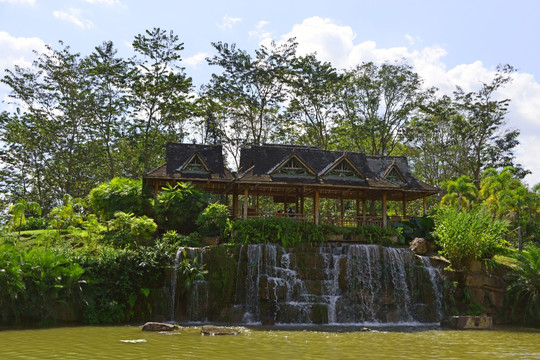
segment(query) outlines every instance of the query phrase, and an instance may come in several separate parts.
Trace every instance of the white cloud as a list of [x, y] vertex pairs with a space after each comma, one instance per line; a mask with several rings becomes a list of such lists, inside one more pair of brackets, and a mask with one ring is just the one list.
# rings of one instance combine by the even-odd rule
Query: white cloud
[[[439, 46], [428, 46], [415, 50], [404, 47], [379, 48], [374, 41], [355, 42], [357, 36], [349, 26], [337, 25], [329, 18], [312, 17], [306, 19], [300, 24], [295, 24], [290, 32], [281, 36], [280, 41], [284, 41], [292, 37], [296, 37], [300, 54], [316, 52], [320, 60], [329, 61], [338, 68], [349, 68], [367, 61], [377, 62], [406, 60], [420, 74], [426, 87], [436, 86], [441, 93], [450, 94], [459, 86], [466, 91], [478, 90], [482, 83], [488, 83], [492, 80], [496, 70], [488, 68], [480, 60], [448, 69], [444, 61], [447, 51]], [[507, 98], [511, 100], [507, 122], [508, 128], [521, 130], [520, 144], [516, 151], [517, 161], [534, 173], [525, 179], [532, 185], [540, 182], [540, 158], [537, 154], [540, 140], [540, 85], [530, 73], [513, 73], [513, 81], [499, 91], [498, 96], [502, 99]], [[411, 44], [416, 44], [420, 39], [405, 35]], [[263, 43], [271, 41], [264, 39]]]
[[422, 40], [421, 38], [417, 36], [413, 36], [409, 34], [405, 34], [405, 38], [409, 44], [411, 46], [416, 44], [417, 43], [422, 42]]
[[92, 28], [95, 25], [91, 21], [82, 17], [82, 10], [80, 9], [71, 8], [66, 11], [62, 10], [57, 10], [53, 11], [53, 15], [58, 19], [67, 21], [72, 23], [83, 30]]
[[0, 0], [0, 3], [18, 4], [28, 5], [32, 5], [31, 6], [35, 5], [35, 0]]
[[2, 49], [2, 55], [0, 58], [0, 70], [3, 75], [4, 69], [13, 68], [14, 65], [18, 65], [22, 67], [26, 67], [30, 66], [35, 57], [34, 51], [41, 52], [45, 51], [45, 43], [40, 39], [36, 37], [29, 38], [19, 37], [14, 37], [4, 31], [0, 31], [0, 49]]
[[200, 52], [198, 53], [185, 59], [184, 60], [183, 62], [188, 66], [189, 66], [193, 68], [197, 68], [198, 65], [205, 60], [208, 55], [207, 53]]
[[113, 6], [122, 7], [128, 7], [119, 0], [83, 0], [87, 2], [87, 3], [101, 5], [109, 7], [115, 7]]
[[216, 24], [220, 29], [225, 30], [231, 30], [234, 24], [242, 21], [242, 18], [236, 17], [232, 17], [228, 15], [225, 15], [223, 18], [223, 22], [220, 24]]
[[264, 43], [268, 41], [271, 41], [272, 33], [268, 31], [263, 31], [263, 28], [271, 22], [268, 21], [262, 20], [261, 19], [256, 26], [255, 30], [248, 31], [248, 35], [251, 37], [255, 37], [259, 39], [259, 42]]

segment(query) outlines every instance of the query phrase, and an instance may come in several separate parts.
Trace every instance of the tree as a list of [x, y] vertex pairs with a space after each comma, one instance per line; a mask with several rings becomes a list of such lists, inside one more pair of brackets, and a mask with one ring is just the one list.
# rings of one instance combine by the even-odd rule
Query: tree
[[445, 189], [447, 193], [443, 197], [441, 200], [441, 204], [448, 204], [455, 205], [458, 211], [462, 211], [463, 203], [467, 209], [472, 208], [472, 204], [476, 199], [478, 195], [478, 191], [475, 185], [471, 181], [469, 177], [464, 175], [454, 180], [447, 181], [442, 184], [443, 189]]
[[217, 118], [221, 119], [222, 129], [232, 129], [225, 133], [224, 141], [228, 143], [247, 144], [251, 143], [259, 145], [267, 141], [278, 128], [280, 123], [280, 114], [282, 103], [285, 99], [284, 79], [289, 75], [291, 62], [296, 50], [296, 43], [291, 38], [287, 43], [280, 45], [272, 43], [270, 47], [262, 46], [256, 50], [254, 58], [243, 50], [237, 49], [235, 44], [230, 45], [222, 42], [212, 43], [218, 54], [208, 59], [208, 64], [221, 67], [223, 71], [220, 75], [213, 73], [209, 84], [203, 87], [203, 96], [212, 99], [214, 106], [220, 107]]
[[9, 213], [13, 215], [11, 221], [13, 225], [13, 228], [18, 230], [19, 236], [21, 232], [21, 227], [26, 224], [26, 219], [25, 212], [32, 212], [41, 215], [41, 209], [38, 203], [34, 202], [28, 202], [24, 199], [20, 199], [20, 200], [9, 208]]
[[168, 32], [155, 27], [152, 31], [147, 30], [145, 35], [140, 34], [135, 37], [133, 48], [140, 57], [136, 59], [137, 68], [131, 86], [130, 99], [133, 105], [134, 126], [133, 132], [140, 146], [140, 158], [142, 163], [139, 170], [139, 176], [156, 166], [162, 161], [162, 154], [168, 141], [180, 141], [184, 138], [185, 132], [184, 123], [190, 115], [193, 107], [190, 94], [192, 87], [192, 80], [184, 74], [184, 69], [180, 66], [181, 58], [180, 53], [184, 48], [178, 37], [172, 31]]
[[287, 111], [287, 117], [292, 124], [291, 128], [284, 128], [290, 138], [295, 138], [295, 142], [316, 146], [325, 150], [329, 149], [330, 137], [330, 131], [338, 114], [338, 89], [341, 83], [341, 77], [330, 63], [318, 61], [314, 53], [294, 60], [292, 67], [292, 75], [286, 84], [290, 87], [289, 95], [290, 99]]
[[123, 133], [128, 127], [127, 116], [130, 104], [127, 94], [130, 77], [134, 74], [131, 64], [126, 60], [116, 57], [117, 52], [112, 42], [108, 41], [95, 48], [95, 51], [86, 58], [83, 65], [90, 82], [91, 97], [93, 104], [90, 119], [91, 126], [90, 133], [96, 140], [94, 156], [104, 156], [103, 162], [107, 164], [108, 172], [106, 177], [110, 180], [118, 174], [122, 148], [125, 143], [120, 140], [127, 135]]
[[341, 131], [347, 133], [349, 141], [354, 150], [364, 152], [370, 155], [391, 155], [403, 138], [403, 133], [413, 114], [426, 97], [426, 92], [421, 89], [422, 81], [409, 65], [385, 63], [379, 66], [373, 63], [365, 63], [346, 73], [346, 82], [341, 95], [342, 100], [340, 106], [343, 113], [343, 119], [341, 125]]
[[515, 70], [511, 65], [497, 66], [497, 71], [491, 83], [482, 85], [479, 91], [466, 93], [463, 89], [459, 88], [454, 92], [455, 106], [462, 117], [456, 117], [453, 126], [453, 132], [455, 141], [463, 151], [459, 156], [448, 161], [463, 174], [469, 174], [477, 186], [480, 184], [481, 174], [483, 170], [490, 167], [495, 168], [501, 168], [505, 166], [513, 166], [520, 171], [522, 176], [528, 174], [518, 164], [514, 164], [513, 150], [519, 143], [517, 139], [520, 131], [504, 129], [505, 117], [508, 112], [509, 99], [499, 100], [494, 100], [496, 92], [502, 87], [511, 81], [511, 75]]

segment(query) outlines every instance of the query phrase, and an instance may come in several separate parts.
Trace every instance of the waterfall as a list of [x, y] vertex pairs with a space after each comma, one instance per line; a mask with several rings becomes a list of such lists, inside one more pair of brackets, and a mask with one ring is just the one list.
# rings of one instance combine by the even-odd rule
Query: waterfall
[[[437, 268], [433, 267], [426, 256], [419, 261], [409, 249], [388, 248], [377, 245], [343, 244], [326, 244], [315, 247], [302, 247], [286, 248], [273, 244], [241, 245], [233, 252], [238, 254], [238, 262], [233, 265], [231, 275], [236, 281], [229, 300], [221, 298], [222, 294], [213, 291], [208, 281], [194, 281], [189, 297], [186, 318], [190, 321], [230, 321], [251, 324], [388, 324], [433, 323], [440, 320], [442, 311], [441, 276]], [[212, 253], [204, 254], [204, 261], [212, 262]], [[228, 307], [216, 309], [216, 304], [229, 303]], [[180, 257], [177, 252], [175, 270]], [[204, 251], [200, 251], [200, 258], [202, 262]], [[213, 307], [209, 313], [210, 302]], [[190, 253], [192, 257], [198, 256]]]
[[435, 303], [437, 315], [439, 320], [443, 318], [442, 308], [442, 304], [443, 296], [441, 287], [442, 277], [440, 269], [432, 265], [429, 257], [425, 256], [420, 256], [424, 266], [424, 269], [427, 273], [429, 277], [431, 283], [432, 289], [435, 299]]
[[170, 304], [169, 321], [175, 321], [175, 312], [176, 300], [177, 278], [177, 273], [180, 261], [180, 257], [185, 247], [181, 247], [177, 250], [174, 262], [173, 270], [171, 274], [170, 292], [171, 292], [170, 300]]

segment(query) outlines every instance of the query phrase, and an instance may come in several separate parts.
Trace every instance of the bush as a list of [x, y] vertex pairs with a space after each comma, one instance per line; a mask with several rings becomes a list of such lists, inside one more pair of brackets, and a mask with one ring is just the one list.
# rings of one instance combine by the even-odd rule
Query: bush
[[218, 235], [223, 240], [225, 241], [231, 236], [232, 226], [229, 216], [229, 211], [226, 205], [217, 203], [212, 203], [206, 207], [202, 213], [198, 217], [196, 223], [199, 227], [199, 231], [204, 235], [214, 236]]
[[188, 183], [180, 183], [173, 187], [169, 185], [162, 190], [158, 195], [156, 206], [156, 218], [159, 225], [164, 229], [171, 230], [175, 230], [183, 234], [189, 234], [197, 229], [196, 221], [203, 210], [207, 207], [209, 200], [209, 196], [202, 191], [194, 188], [192, 184]]
[[20, 227], [15, 228], [13, 229], [17, 231], [19, 230], [23, 231], [32, 230], [41, 230], [46, 229], [49, 227], [49, 223], [48, 219], [39, 217], [29, 217], [31, 218], [27, 218], [26, 224], [25, 224]]
[[168, 230], [162, 237], [162, 243], [168, 247], [172, 251], [176, 251], [180, 247], [198, 247], [202, 246], [201, 240], [201, 236], [196, 232], [186, 235], [179, 234], [173, 230]]
[[321, 228], [312, 223], [307, 222], [305, 223], [289, 218], [282, 218], [270, 217], [268, 218], [256, 218], [244, 220], [238, 220], [233, 223], [233, 242], [247, 244], [272, 243], [276, 243], [286, 247], [294, 246], [295, 244], [305, 242], [312, 244], [320, 243], [325, 241], [325, 236]]
[[151, 199], [143, 195], [143, 187], [141, 181], [124, 178], [113, 178], [110, 182], [101, 184], [95, 188], [91, 190], [88, 199], [89, 205], [95, 214], [96, 214], [103, 220], [107, 221], [113, 218], [115, 213], [119, 211], [127, 213], [132, 213], [138, 216], [145, 214], [145, 208], [151, 207]]
[[157, 228], [157, 224], [151, 219], [146, 216], [137, 217], [132, 214], [134, 213], [125, 213], [120, 211], [115, 214], [113, 219], [109, 221], [110, 231], [106, 238], [110, 239], [113, 244], [118, 247], [129, 247], [136, 244], [141, 245], [149, 245]]
[[473, 259], [477, 260], [490, 259], [497, 254], [503, 253], [508, 244], [504, 238], [504, 236], [507, 231], [507, 224], [505, 221], [494, 219], [486, 212], [482, 210], [475, 210], [468, 212], [464, 212], [448, 207], [443, 207], [438, 210], [435, 217], [436, 223], [434, 234], [436, 243], [441, 247], [440, 253], [448, 259], [456, 270], [465, 270]]

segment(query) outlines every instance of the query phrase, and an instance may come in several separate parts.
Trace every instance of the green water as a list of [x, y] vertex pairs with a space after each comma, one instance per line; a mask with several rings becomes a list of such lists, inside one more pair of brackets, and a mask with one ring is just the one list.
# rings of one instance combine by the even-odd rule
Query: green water
[[363, 332], [356, 328], [307, 328], [301, 329], [287, 328], [279, 330], [258, 328], [240, 328], [243, 335], [202, 337], [199, 328], [186, 328], [170, 333], [156, 333], [142, 332], [138, 326], [126, 327], [82, 327], [27, 330], [10, 330], [0, 331], [0, 359], [152, 359], [324, 359], [540, 359], [540, 329], [507, 328], [490, 331], [454, 331], [425, 328], [380, 329], [376, 332]]

